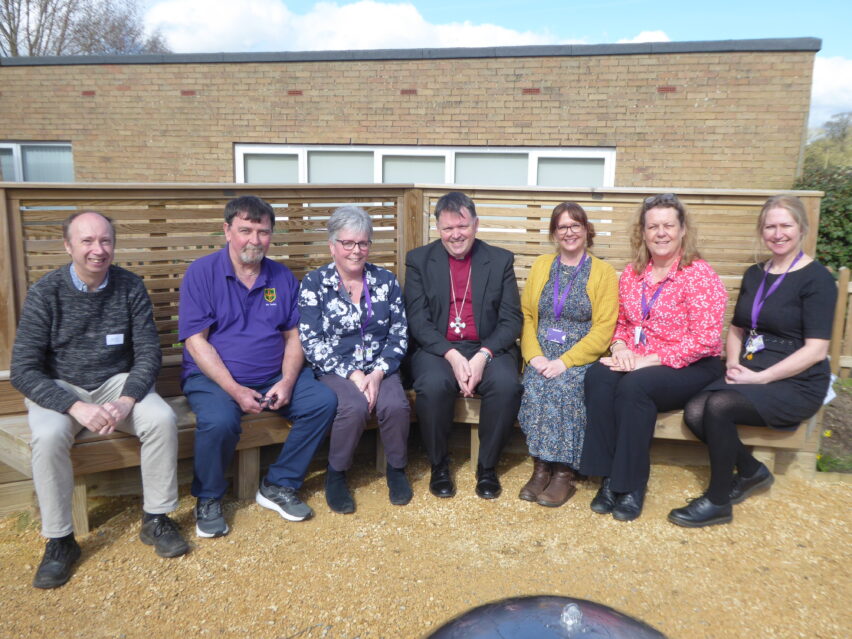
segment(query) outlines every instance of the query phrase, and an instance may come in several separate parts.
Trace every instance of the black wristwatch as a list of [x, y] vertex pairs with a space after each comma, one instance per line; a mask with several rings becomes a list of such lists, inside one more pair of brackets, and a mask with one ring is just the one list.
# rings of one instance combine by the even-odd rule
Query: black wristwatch
[[484, 355], [486, 359], [486, 365], [492, 363], [490, 362], [494, 359], [490, 352], [486, 349], [482, 348], [478, 352]]

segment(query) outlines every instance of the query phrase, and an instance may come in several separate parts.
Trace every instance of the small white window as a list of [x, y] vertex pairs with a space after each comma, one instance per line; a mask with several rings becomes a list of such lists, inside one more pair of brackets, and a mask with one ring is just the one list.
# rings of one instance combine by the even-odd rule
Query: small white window
[[313, 183], [373, 183], [373, 152], [318, 151], [308, 151], [308, 182]]
[[246, 153], [244, 159], [245, 183], [298, 183], [298, 158], [296, 154], [288, 155], [254, 154]]
[[540, 186], [561, 187], [604, 187], [605, 175], [605, 160], [601, 158], [557, 158], [541, 157], [538, 162], [538, 170], [536, 184]]
[[74, 174], [72, 150], [70, 144], [54, 143], [0, 143], [0, 167], [4, 181], [44, 182], [74, 182]]
[[457, 153], [455, 165], [455, 184], [497, 186], [517, 186], [526, 185], [529, 161], [527, 154], [491, 153]]
[[384, 155], [382, 159], [382, 183], [402, 183], [441, 184], [445, 182], [446, 167], [446, 159], [442, 156], [422, 156]]

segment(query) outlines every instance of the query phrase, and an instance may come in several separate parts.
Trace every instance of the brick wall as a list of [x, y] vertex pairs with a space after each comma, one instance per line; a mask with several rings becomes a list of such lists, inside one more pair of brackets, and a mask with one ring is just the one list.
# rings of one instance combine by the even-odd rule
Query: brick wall
[[233, 182], [233, 143], [456, 145], [617, 147], [615, 186], [789, 189], [797, 171], [809, 107], [814, 51], [802, 51], [755, 51], [393, 60], [352, 60], [222, 63], [0, 66], [0, 141], [71, 141], [77, 181], [156, 181]]

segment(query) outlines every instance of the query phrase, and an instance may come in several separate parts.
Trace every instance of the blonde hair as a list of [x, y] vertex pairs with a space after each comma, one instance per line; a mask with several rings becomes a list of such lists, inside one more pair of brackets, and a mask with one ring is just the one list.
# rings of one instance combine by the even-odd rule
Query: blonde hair
[[776, 195], [768, 199], [764, 204], [759, 215], [756, 226], [756, 232], [758, 241], [762, 244], [763, 238], [763, 228], [769, 211], [774, 208], [782, 208], [789, 212], [791, 216], [798, 225], [800, 230], [800, 237], [799, 246], [800, 250], [809, 232], [809, 220], [803, 203], [798, 197], [791, 195]]
[[632, 223], [631, 244], [633, 255], [631, 262], [634, 271], [637, 275], [643, 273], [651, 257], [650, 253], [645, 243], [644, 232], [647, 211], [656, 208], [672, 208], [676, 210], [679, 224], [684, 230], [681, 247], [681, 254], [678, 269], [682, 269], [688, 266], [695, 260], [701, 258], [698, 248], [698, 239], [696, 230], [685, 207], [676, 195], [670, 193], [651, 196], [644, 199], [637, 210]]

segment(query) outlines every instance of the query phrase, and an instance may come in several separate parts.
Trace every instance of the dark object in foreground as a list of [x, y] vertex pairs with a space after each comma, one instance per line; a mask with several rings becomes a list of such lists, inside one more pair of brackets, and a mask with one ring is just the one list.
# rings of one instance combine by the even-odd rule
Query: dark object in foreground
[[538, 596], [514, 597], [483, 605], [468, 611], [449, 621], [424, 639], [487, 639], [507, 637], [514, 639], [665, 639], [664, 635], [648, 625], [601, 604], [567, 597], [542, 595]]

